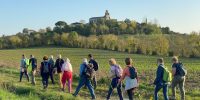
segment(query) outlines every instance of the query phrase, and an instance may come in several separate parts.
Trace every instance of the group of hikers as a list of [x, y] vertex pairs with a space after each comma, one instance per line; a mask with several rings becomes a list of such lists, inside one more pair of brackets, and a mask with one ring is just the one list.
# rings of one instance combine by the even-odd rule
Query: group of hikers
[[[163, 95], [165, 100], [169, 100], [168, 95], [168, 87], [171, 81], [172, 93], [172, 98], [170, 99], [175, 100], [176, 96], [176, 86], [179, 85], [181, 96], [181, 100], [185, 100], [185, 91], [184, 87], [185, 81], [186, 71], [184, 68], [183, 64], [179, 62], [178, 58], [174, 56], [172, 59], [172, 72], [171, 72], [164, 66], [164, 62], [163, 58], [158, 58], [157, 61], [158, 66], [156, 74], [156, 78], [153, 84], [155, 85], [154, 98], [156, 100], [158, 100], [158, 93], [160, 89], [163, 89]], [[125, 90], [127, 93], [129, 100], [133, 100], [134, 93], [139, 85], [138, 73], [134, 65], [133, 64], [133, 60], [130, 58], [126, 58], [125, 61], [125, 65], [126, 67], [124, 69], [118, 64], [114, 58], [110, 58], [108, 62], [110, 66], [110, 74], [109, 76], [111, 80], [111, 82], [109, 86], [108, 93], [106, 99], [109, 100], [115, 88], [117, 89], [118, 95], [120, 100], [123, 100], [123, 95], [122, 88], [123, 80], [125, 80]], [[43, 88], [46, 89], [48, 88], [49, 81], [48, 83], [49, 77], [50, 77], [52, 84], [55, 84], [54, 76], [56, 72], [58, 76], [58, 82], [61, 90], [65, 92], [66, 84], [67, 83], [69, 93], [72, 93], [72, 85], [73, 73], [72, 64], [71, 64], [69, 59], [67, 58], [63, 59], [59, 53], [55, 62], [53, 57], [52, 54], [49, 58], [46, 56], [43, 57], [43, 60], [40, 65], [40, 74], [42, 78]], [[88, 54], [88, 59], [83, 57], [83, 61], [80, 65], [79, 77], [79, 82], [77, 87], [74, 93], [73, 92], [73, 96], [77, 96], [80, 90], [84, 86], [88, 88], [91, 95], [92, 99], [96, 99], [95, 92], [95, 90], [97, 86], [96, 72], [99, 70], [99, 66], [98, 62], [94, 59], [92, 54]], [[24, 73], [26, 76], [29, 82], [28, 66], [31, 66], [32, 69], [31, 72], [32, 75], [31, 82], [34, 86], [36, 83], [35, 79], [36, 71], [38, 67], [37, 60], [33, 55], [30, 55], [30, 59], [27, 59], [24, 54], [22, 56], [20, 68], [20, 82], [22, 81], [22, 77]]]

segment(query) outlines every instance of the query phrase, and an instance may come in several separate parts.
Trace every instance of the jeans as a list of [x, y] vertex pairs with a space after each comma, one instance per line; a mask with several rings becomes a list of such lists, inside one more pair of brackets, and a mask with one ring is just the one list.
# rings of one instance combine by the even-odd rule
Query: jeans
[[134, 88], [127, 90], [127, 95], [128, 93], [129, 100], [133, 100], [133, 94], [134, 96], [133, 92]]
[[50, 74], [50, 78], [52, 82], [52, 84], [55, 84], [53, 74], [54, 76], [54, 69], [51, 69]]
[[29, 76], [26, 68], [23, 73], [21, 70], [20, 75], [20, 81], [21, 83], [23, 74], [25, 74], [27, 78], [27, 79], [29, 83]]
[[171, 84], [172, 88], [172, 98], [175, 99], [176, 95], [176, 86], [178, 85], [180, 90], [181, 96], [181, 100], [185, 100], [185, 91], [184, 87], [185, 81], [185, 77], [183, 76], [174, 76], [173, 80], [172, 81], [172, 86]]
[[32, 84], [35, 85], [36, 83], [35, 79], [36, 69], [33, 69], [32, 72]]
[[168, 97], [168, 85], [166, 84], [162, 84], [164, 85], [156, 85], [154, 93], [154, 96], [155, 100], [158, 100], [158, 93], [161, 88], [163, 89], [164, 100], [169, 100]]
[[92, 99], [93, 99], [97, 98], [95, 96], [94, 90], [91, 84], [91, 81], [87, 78], [85, 78], [87, 77], [83, 75], [83, 77], [82, 75], [79, 81], [79, 83], [74, 94], [74, 96], [77, 96], [81, 88], [85, 85], [87, 86], [92, 97]]
[[[113, 92], [114, 88], [117, 88], [118, 96], [119, 96], [120, 100], [123, 100], [122, 89], [121, 89], [122, 88], [122, 84], [121, 83], [118, 85], [118, 82], [120, 78], [113, 78], [109, 90], [108, 91], [107, 99], [110, 99], [110, 96], [111, 96], [112, 92]], [[118, 85], [118, 86], [117, 85]]]
[[42, 81], [44, 88], [47, 88], [48, 86], [49, 73], [43, 73], [42, 76]]

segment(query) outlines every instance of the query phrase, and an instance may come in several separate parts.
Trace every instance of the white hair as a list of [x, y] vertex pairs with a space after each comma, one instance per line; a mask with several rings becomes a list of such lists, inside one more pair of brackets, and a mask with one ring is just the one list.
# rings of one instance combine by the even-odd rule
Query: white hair
[[58, 54], [58, 58], [62, 58], [61, 54]]
[[53, 55], [50, 55], [50, 58], [53, 59]]
[[83, 58], [83, 63], [88, 63], [87, 58]]
[[64, 61], [70, 63], [70, 62], [69, 58], [65, 58], [67, 59], [64, 59]]

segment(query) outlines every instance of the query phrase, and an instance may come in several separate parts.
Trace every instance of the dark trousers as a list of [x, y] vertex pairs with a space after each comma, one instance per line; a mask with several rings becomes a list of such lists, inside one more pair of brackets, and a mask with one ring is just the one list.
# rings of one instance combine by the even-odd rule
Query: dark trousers
[[133, 92], [134, 88], [127, 90], [127, 95], [128, 93], [129, 100], [133, 100], [133, 94], [134, 96]]
[[42, 81], [44, 88], [47, 88], [48, 86], [49, 73], [43, 73], [42, 76]]
[[158, 93], [160, 89], [163, 89], [164, 100], [168, 100], [168, 85], [166, 84], [162, 85], [156, 85], [154, 93], [154, 96], [155, 100], [158, 100]]
[[54, 75], [53, 77], [54, 73], [54, 69], [52, 69], [50, 73], [50, 78], [52, 82], [52, 84], [55, 84], [54, 79]]
[[20, 72], [20, 83], [22, 80], [23, 74], [25, 74], [27, 78], [27, 79], [29, 83], [29, 76], [27, 70], [24, 70], [24, 72]]
[[97, 83], [96, 74], [95, 74], [92, 80], [92, 83], [95, 90], [97, 86]]
[[[118, 82], [120, 78], [113, 78], [109, 90], [108, 91], [107, 99], [109, 100], [112, 93], [114, 89], [114, 88], [117, 88], [118, 95], [120, 100], [123, 100], [122, 89], [121, 88], [122, 88], [122, 84], [121, 83], [118, 85]], [[118, 86], [117, 86], [118, 85]]]

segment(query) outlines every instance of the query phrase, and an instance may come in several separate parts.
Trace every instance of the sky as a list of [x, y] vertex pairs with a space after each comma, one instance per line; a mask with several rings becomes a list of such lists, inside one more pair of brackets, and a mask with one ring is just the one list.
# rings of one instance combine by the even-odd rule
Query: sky
[[164, 27], [167, 26], [172, 30], [176, 32], [186, 33], [190, 33], [191, 31], [195, 31], [200, 32], [200, 0], [0, 0], [0, 35], [5, 34], [3, 35], [8, 35], [15, 34], [22, 31], [24, 27], [25, 28], [36, 30], [50, 26], [50, 27], [54, 27], [54, 24], [58, 21], [64, 21], [69, 24], [73, 22], [79, 22], [80, 20], [84, 20], [88, 22], [90, 17], [94, 17], [103, 16], [106, 10], [108, 10], [112, 19], [124, 20], [127, 18], [134, 20], [138, 22], [142, 22], [146, 17], [149, 21], [153, 21], [156, 19], [160, 25]]

